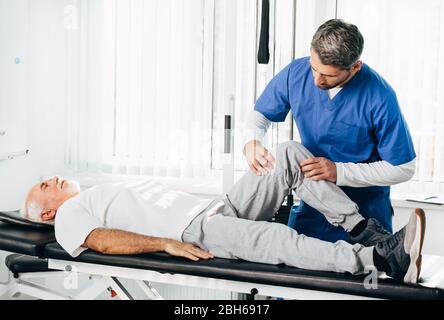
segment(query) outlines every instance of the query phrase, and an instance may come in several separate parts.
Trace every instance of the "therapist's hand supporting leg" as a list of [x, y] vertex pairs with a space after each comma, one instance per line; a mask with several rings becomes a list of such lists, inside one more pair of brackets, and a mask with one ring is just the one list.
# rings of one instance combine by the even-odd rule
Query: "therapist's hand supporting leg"
[[302, 171], [305, 177], [315, 181], [323, 180], [332, 182], [336, 184], [337, 178], [337, 173], [336, 164], [330, 160], [326, 158], [322, 157], [312, 157], [305, 160], [300, 163]]
[[263, 147], [260, 141], [256, 140], [249, 141], [244, 147], [244, 154], [246, 158], [248, 164], [252, 172], [256, 174], [257, 176], [261, 176], [269, 173], [273, 168], [275, 164], [275, 159], [271, 153], [267, 149]]
[[231, 188], [227, 195], [238, 217], [251, 220], [268, 221], [279, 208], [290, 191], [294, 190], [295, 194], [307, 204], [321, 212], [331, 224], [342, 227], [349, 233], [363, 218], [359, 213], [358, 206], [336, 185], [327, 181], [315, 181], [305, 178], [300, 167], [300, 162], [314, 156], [302, 145], [294, 141], [288, 141], [277, 146], [276, 151], [272, 151], [276, 160], [274, 168], [267, 175], [259, 176], [249, 171]]

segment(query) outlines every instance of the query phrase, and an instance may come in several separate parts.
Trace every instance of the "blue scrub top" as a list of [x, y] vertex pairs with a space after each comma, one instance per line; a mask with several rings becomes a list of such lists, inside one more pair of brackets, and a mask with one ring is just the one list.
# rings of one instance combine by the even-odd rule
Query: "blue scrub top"
[[[408, 127], [402, 114], [394, 91], [384, 79], [364, 63], [361, 69], [342, 89], [333, 99], [329, 98], [327, 91], [319, 88], [315, 85], [308, 57], [295, 60], [272, 79], [256, 103], [255, 110], [262, 113], [269, 120], [275, 122], [284, 121], [290, 109], [300, 134], [302, 144], [317, 157], [324, 157], [336, 162], [368, 163], [383, 160], [393, 165], [399, 165], [412, 161], [416, 156]], [[393, 211], [390, 201], [390, 187], [381, 187], [375, 186], [362, 188], [340, 187], [352, 200], [358, 204], [360, 213], [366, 218], [375, 217], [391, 232]], [[300, 233], [328, 241], [348, 240], [348, 234], [341, 228], [330, 225], [323, 215], [303, 202], [298, 206], [293, 208], [288, 224]]]

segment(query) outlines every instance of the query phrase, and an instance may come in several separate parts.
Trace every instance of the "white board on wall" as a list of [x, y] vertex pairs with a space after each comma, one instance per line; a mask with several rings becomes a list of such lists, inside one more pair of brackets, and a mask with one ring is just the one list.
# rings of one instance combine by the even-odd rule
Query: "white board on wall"
[[0, 0], [0, 160], [6, 159], [10, 156], [17, 156], [24, 153], [27, 149], [28, 106], [27, 81], [27, 47], [28, 21], [28, 0]]

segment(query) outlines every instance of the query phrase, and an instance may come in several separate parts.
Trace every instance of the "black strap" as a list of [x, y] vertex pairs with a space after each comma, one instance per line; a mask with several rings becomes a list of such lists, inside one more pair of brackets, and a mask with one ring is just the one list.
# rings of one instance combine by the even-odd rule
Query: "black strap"
[[269, 0], [262, 0], [261, 26], [260, 39], [258, 53], [258, 64], [268, 64], [270, 59], [269, 44], [269, 28], [270, 8], [270, 4]]

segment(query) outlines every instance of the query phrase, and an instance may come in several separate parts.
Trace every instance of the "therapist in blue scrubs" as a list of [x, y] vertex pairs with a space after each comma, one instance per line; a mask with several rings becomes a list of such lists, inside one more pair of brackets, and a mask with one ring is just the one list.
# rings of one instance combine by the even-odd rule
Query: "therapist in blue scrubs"
[[[360, 60], [364, 45], [364, 40], [357, 27], [338, 19], [332, 19], [320, 26], [313, 38], [311, 45], [311, 55], [293, 61], [271, 80], [256, 103], [254, 110], [249, 116], [247, 126], [257, 132], [267, 130], [271, 122], [284, 122], [287, 114], [291, 111], [303, 144], [315, 156], [301, 163], [305, 177], [314, 180], [326, 180], [336, 183], [359, 206], [360, 212], [365, 218], [376, 218], [388, 230], [392, 233], [392, 219], [393, 211], [390, 201], [390, 185], [406, 181], [413, 176], [415, 169], [415, 153], [409, 129], [401, 112], [395, 92], [379, 74]], [[293, 208], [288, 224], [300, 233], [328, 241], [349, 240], [350, 235], [341, 228], [329, 224], [323, 215], [302, 201], [298, 206]], [[244, 152], [251, 170], [259, 175], [266, 174], [271, 167], [274, 159], [261, 142], [261, 138], [256, 136], [245, 143]], [[362, 225], [358, 229], [366, 228]]]

